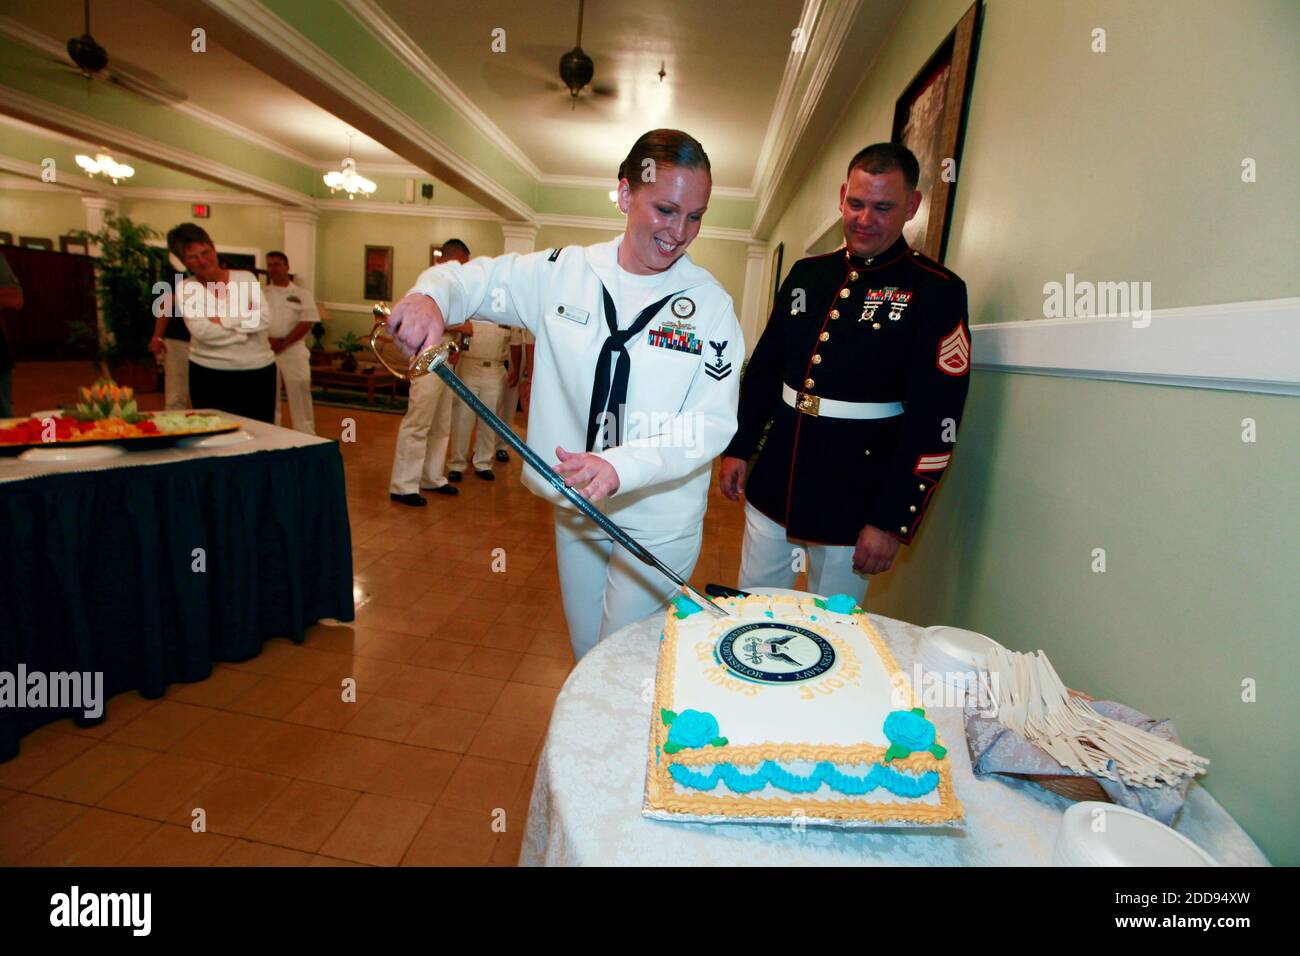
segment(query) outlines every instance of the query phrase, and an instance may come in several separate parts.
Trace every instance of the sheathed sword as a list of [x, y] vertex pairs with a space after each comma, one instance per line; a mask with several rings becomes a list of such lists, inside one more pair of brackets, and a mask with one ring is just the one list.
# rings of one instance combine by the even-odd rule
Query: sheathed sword
[[448, 341], [422, 352], [405, 371], [396, 368], [385, 359], [381, 344], [386, 337], [391, 342], [386, 323], [391, 310], [379, 303], [372, 309], [376, 321], [369, 339], [369, 344], [384, 366], [395, 376], [409, 381], [430, 374], [436, 375], [486, 424], [558, 493], [632, 555], [668, 578], [695, 604], [719, 617], [729, 617], [730, 613], [694, 587], [616, 524], [590, 501], [571, 487], [492, 410], [485, 405], [454, 372], [447, 360], [457, 347]]

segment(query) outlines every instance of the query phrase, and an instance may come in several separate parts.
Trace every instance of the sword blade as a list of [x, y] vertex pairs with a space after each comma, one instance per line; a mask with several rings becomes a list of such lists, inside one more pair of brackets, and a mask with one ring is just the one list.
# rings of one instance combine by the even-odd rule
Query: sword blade
[[513, 449], [518, 453], [523, 461], [546, 480], [555, 490], [635, 557], [658, 571], [670, 580], [698, 606], [718, 616], [729, 617], [731, 613], [694, 588], [674, 570], [666, 565], [575, 490], [567, 485], [564, 480], [459, 378], [445, 360], [445, 356], [439, 356], [430, 368], [472, 411]]

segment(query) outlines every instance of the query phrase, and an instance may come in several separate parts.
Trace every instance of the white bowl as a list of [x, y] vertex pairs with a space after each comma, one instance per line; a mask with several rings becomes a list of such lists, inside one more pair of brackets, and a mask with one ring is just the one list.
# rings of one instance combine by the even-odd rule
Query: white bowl
[[243, 429], [236, 431], [204, 436], [192, 436], [180, 439], [176, 443], [179, 447], [207, 449], [233, 446], [252, 440], [254, 436]]
[[1136, 811], [1104, 802], [1088, 801], [1072, 805], [1063, 816], [1053, 853], [1053, 865], [1072, 867], [1212, 867], [1218, 865], [1209, 855], [1190, 840], [1163, 824]]
[[55, 444], [48, 447], [36, 447], [28, 449], [18, 456], [19, 460], [30, 463], [51, 465], [58, 464], [78, 465], [106, 461], [128, 454], [121, 446], [109, 444], [80, 446], [60, 445]]

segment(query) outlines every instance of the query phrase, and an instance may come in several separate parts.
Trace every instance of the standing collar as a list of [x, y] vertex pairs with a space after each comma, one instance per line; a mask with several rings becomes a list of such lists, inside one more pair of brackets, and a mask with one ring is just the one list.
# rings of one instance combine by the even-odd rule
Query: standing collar
[[875, 256], [867, 258], [852, 255], [846, 246], [844, 250], [844, 257], [848, 265], [853, 268], [877, 268], [894, 261], [909, 252], [909, 247], [905, 239], [900, 235], [896, 242], [884, 251]]

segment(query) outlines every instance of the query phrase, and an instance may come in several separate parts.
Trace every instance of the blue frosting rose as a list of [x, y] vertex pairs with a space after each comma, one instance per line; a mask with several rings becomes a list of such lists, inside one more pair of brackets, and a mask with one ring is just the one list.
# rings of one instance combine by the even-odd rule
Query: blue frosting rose
[[826, 609], [833, 612], [848, 614], [853, 612], [857, 607], [857, 602], [853, 597], [847, 594], [836, 594], [828, 598], [825, 603]]
[[936, 729], [932, 722], [925, 718], [921, 709], [909, 711], [893, 711], [887, 717], [884, 723], [884, 733], [891, 743], [896, 744], [910, 751], [920, 751], [929, 750], [934, 743], [936, 735]]
[[676, 744], [684, 748], [699, 748], [709, 744], [718, 737], [719, 726], [715, 717], [710, 713], [687, 709], [678, 714], [669, 727], [668, 742]]

